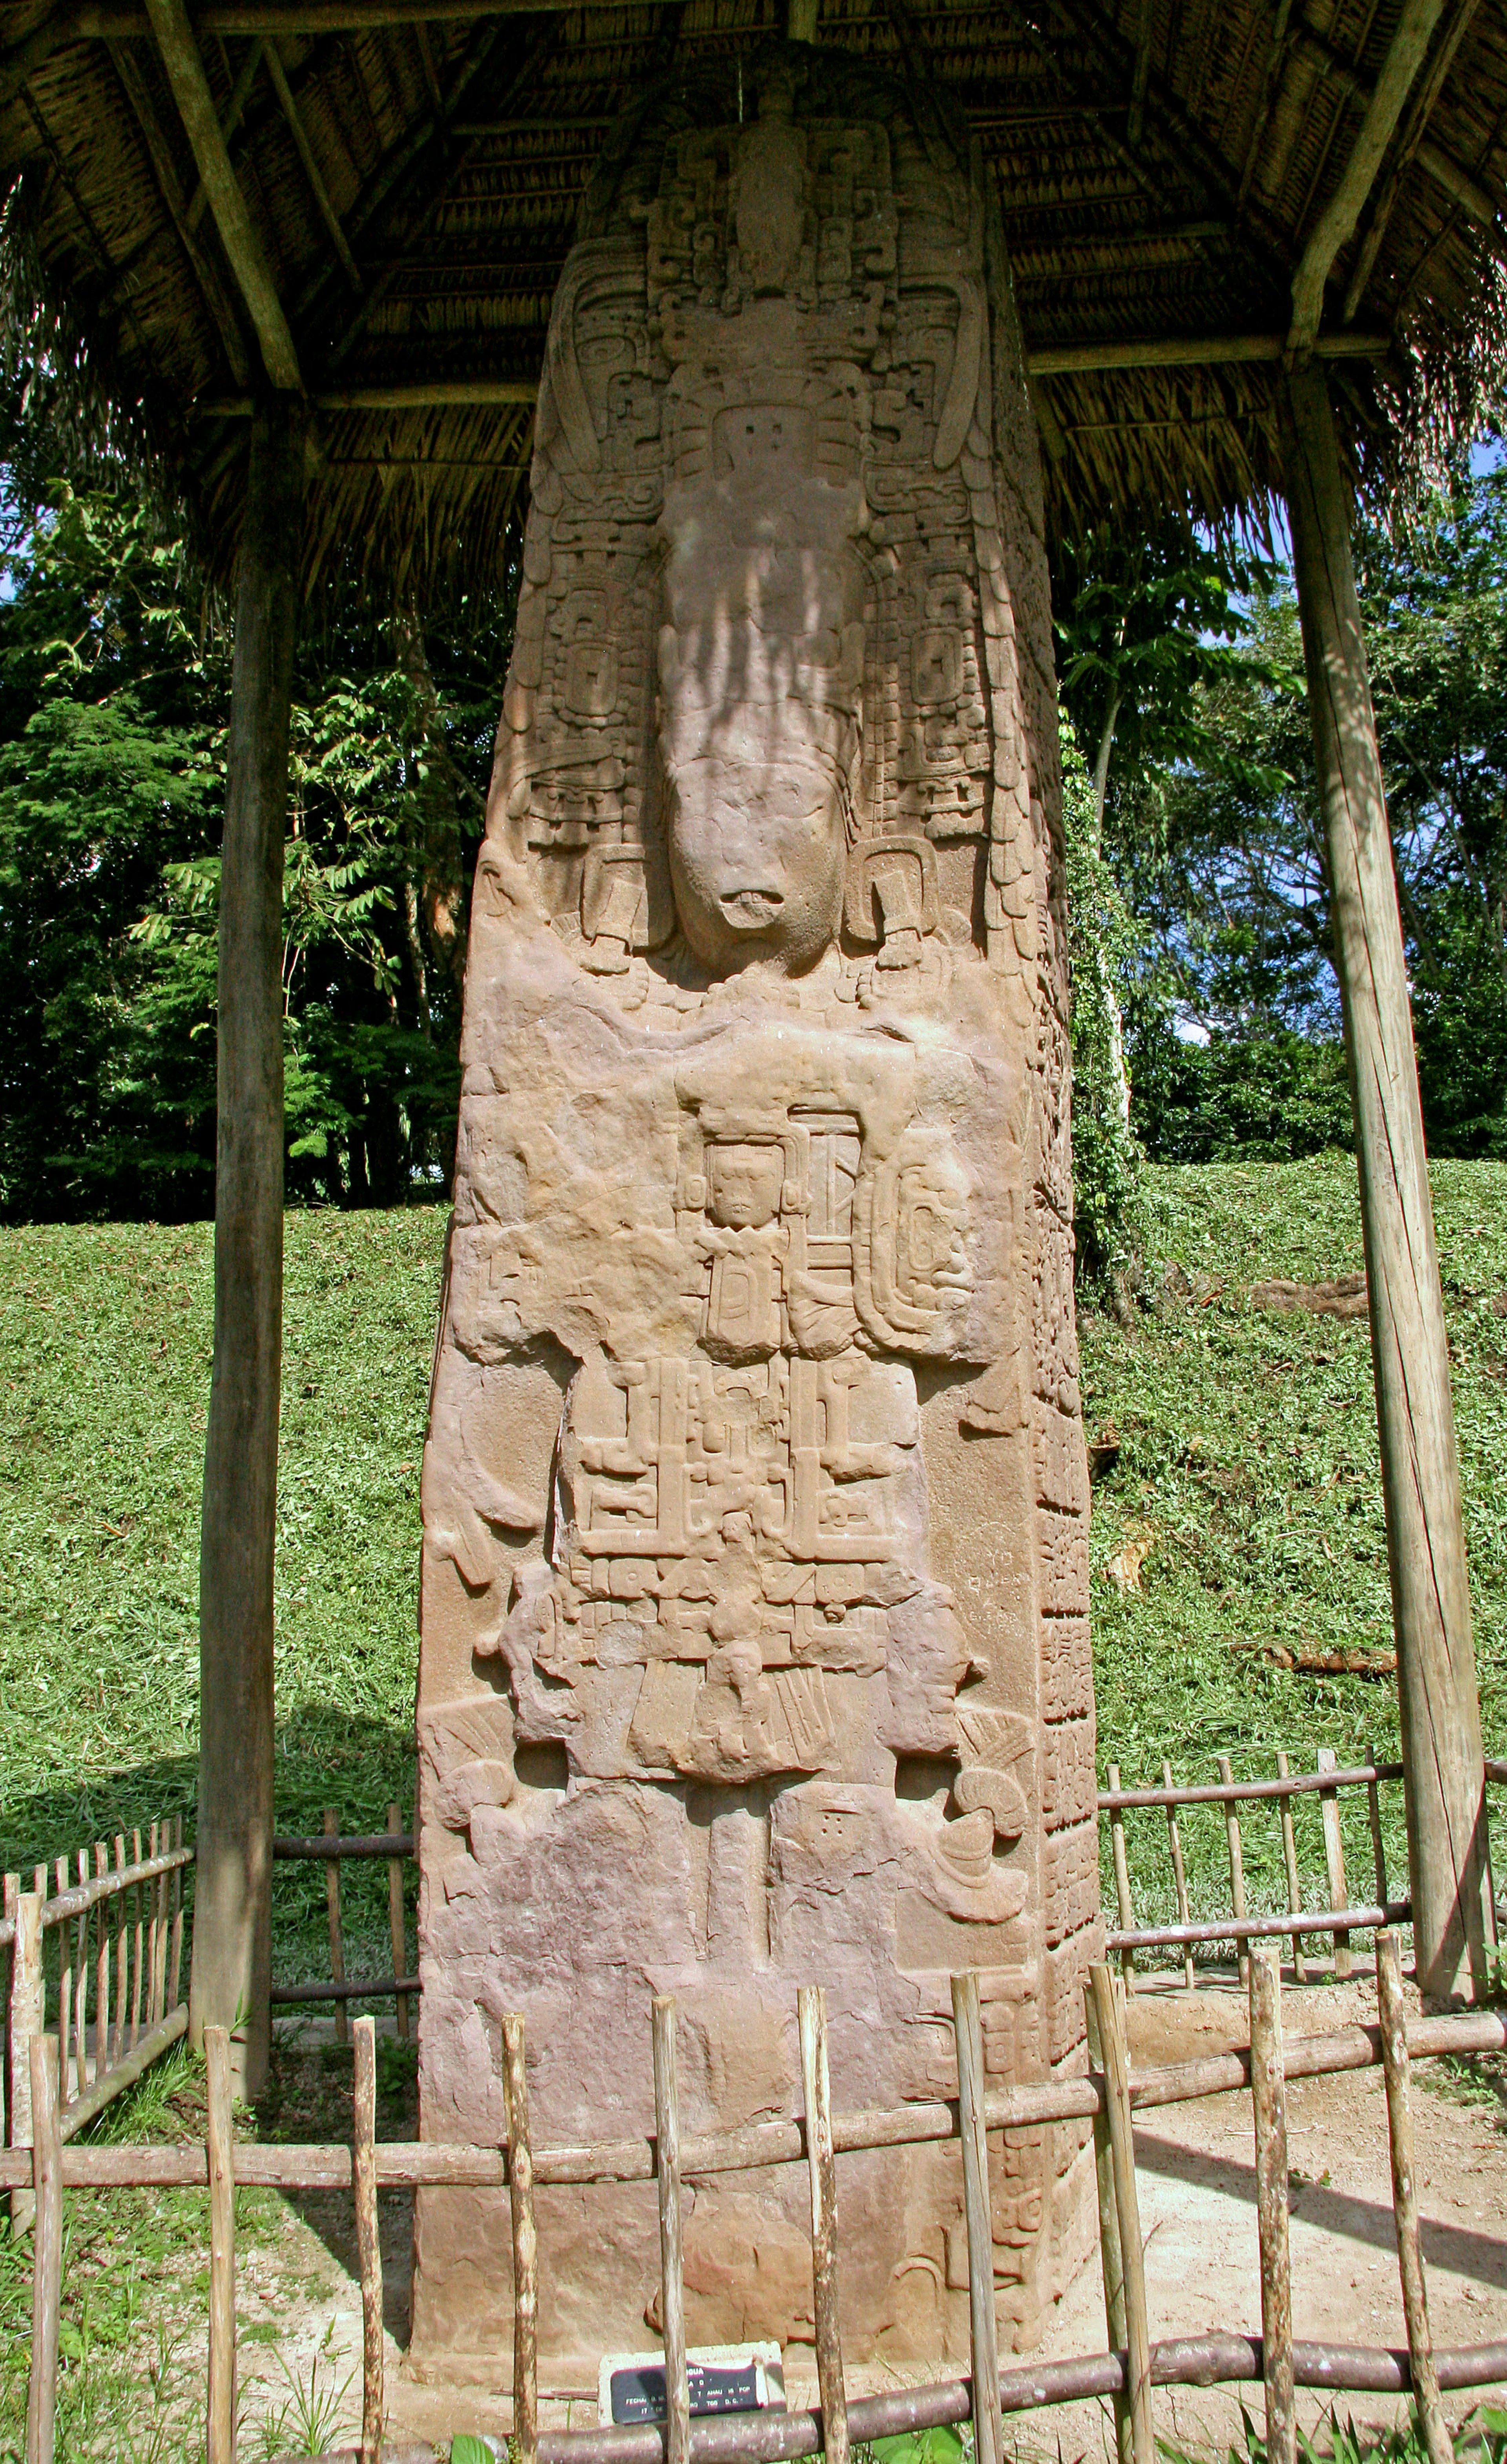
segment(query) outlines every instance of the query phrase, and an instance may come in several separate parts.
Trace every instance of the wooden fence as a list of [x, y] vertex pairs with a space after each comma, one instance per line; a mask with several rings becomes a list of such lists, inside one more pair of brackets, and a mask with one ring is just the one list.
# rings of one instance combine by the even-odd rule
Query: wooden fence
[[[1107, 1948], [1119, 1958], [1128, 1988], [1134, 1990], [1137, 1950], [1181, 1947], [1186, 1986], [1194, 1985], [1193, 1947], [1233, 1942], [1245, 1982], [1252, 1940], [1285, 1937], [1292, 1941], [1295, 1982], [1306, 1982], [1304, 1937], [1330, 1935], [1335, 1978], [1348, 1977], [1353, 1969], [1352, 1934], [1410, 1921], [1411, 1901], [1389, 1893], [1381, 1815], [1380, 1787], [1403, 1779], [1403, 1765], [1374, 1759], [1341, 1769], [1333, 1749], [1322, 1749], [1314, 1771], [1291, 1771], [1287, 1752], [1277, 1752], [1275, 1776], [1235, 1780], [1230, 1756], [1217, 1757], [1215, 1782], [1174, 1787], [1165, 1761], [1162, 1788], [1123, 1789], [1118, 1765], [1108, 1766], [1109, 1786], [1097, 1796], [1099, 1815], [1108, 1816], [1119, 1927], [1107, 1936]], [[1230, 1916], [1194, 1923], [1191, 1916], [1179, 1821], [1180, 1808], [1221, 1805], [1225, 1813]], [[1132, 1810], [1162, 1813], [1166, 1826], [1166, 1851], [1179, 1919], [1175, 1924], [1136, 1925], [1123, 1817]], [[1272, 1804], [1277, 1815], [1288, 1906], [1286, 1914], [1251, 1914], [1248, 1907], [1241, 1808]], [[1375, 1890], [1371, 1901], [1350, 1902], [1340, 1812], [1341, 1793], [1365, 1788]], [[1295, 1798], [1317, 1793], [1320, 1803], [1327, 1904], [1306, 1906], [1292, 1810]]]
[[[1216, 1782], [1174, 1787], [1165, 1763], [1162, 1788], [1122, 1789], [1118, 1765], [1109, 1766], [1109, 1787], [1097, 1794], [1100, 1817], [1108, 1815], [1118, 1924], [1106, 1940], [1134, 1991], [1137, 1951], [1181, 1948], [1186, 1984], [1194, 1984], [1193, 1947], [1235, 1944], [1244, 1981], [1249, 1941], [1273, 1937], [1293, 1939], [1295, 1982], [1306, 1982], [1304, 1937], [1329, 1935], [1334, 1947], [1334, 1973], [1341, 1978], [1353, 1972], [1351, 1934], [1410, 1920], [1410, 1900], [1389, 1893], [1383, 1839], [1379, 1788], [1402, 1781], [1403, 1764], [1374, 1760], [1341, 1768], [1332, 1749], [1320, 1749], [1313, 1772], [1291, 1772], [1287, 1752], [1276, 1753], [1276, 1775], [1235, 1780], [1229, 1757], [1218, 1758]], [[396, 1997], [400, 2036], [410, 2034], [409, 1999], [420, 1991], [420, 1979], [406, 1971], [405, 1865], [416, 1858], [413, 1831], [401, 1829], [401, 1808], [388, 1808], [388, 1831], [380, 1835], [343, 1835], [336, 1811], [326, 1810], [322, 1834], [276, 1837], [273, 1855], [278, 1859], [320, 1861], [325, 1865], [330, 1978], [273, 1988], [275, 2008], [335, 2004], [337, 2040], [347, 2041], [347, 2002]], [[392, 1974], [354, 1981], [346, 1976], [340, 1867], [346, 1859], [388, 1860]], [[1212, 1804], [1225, 1806], [1230, 1905], [1229, 1917], [1192, 1920], [1178, 1818], [1179, 1809]], [[1177, 1923], [1136, 1925], [1124, 1827], [1126, 1811], [1158, 1811], [1163, 1815]], [[1288, 1903], [1286, 1914], [1251, 1914], [1247, 1903], [1241, 1808], [1271, 1803], [1278, 1810]], [[1375, 1887], [1371, 1900], [1350, 1902], [1340, 1816], [1341, 1794], [1361, 1788], [1366, 1790]], [[1316, 1793], [1320, 1800], [1327, 1899], [1324, 1906], [1305, 1906], [1292, 1812], [1292, 1799]], [[1507, 1779], [1507, 1764], [1487, 1764], [1488, 1776]]]
[[[61, 2137], [69, 2139], [186, 2032], [187, 2013], [179, 2000], [183, 1942], [183, 1873], [194, 1852], [184, 1844], [182, 1816], [131, 1833], [115, 1837], [112, 1856], [104, 1841], [35, 1867], [33, 1891], [23, 1892], [19, 1873], [5, 1875], [0, 1947], [11, 1949], [5, 2077], [0, 2082], [9, 2145], [22, 2148], [31, 2145], [32, 2092], [27, 2049], [54, 2013], [58, 2052], [58, 2116]], [[30, 2218], [30, 2192], [24, 2189], [12, 2201], [12, 2221], [23, 2226]]]
[[[597, 2145], [534, 2148], [528, 2123], [523, 2018], [510, 2013], [501, 2030], [507, 2138], [501, 2147], [376, 2142], [375, 2022], [355, 2022], [352, 2145], [267, 2146], [238, 2143], [233, 2130], [228, 2037], [207, 2030], [210, 2096], [204, 2145], [64, 2147], [57, 2101], [56, 2040], [37, 2037], [29, 2045], [35, 2146], [0, 2155], [0, 2186], [33, 2190], [36, 2204], [27, 2464], [52, 2464], [62, 2277], [62, 2190], [208, 2186], [211, 2193], [208, 2423], [209, 2464], [231, 2464], [234, 2443], [235, 2324], [234, 2187], [353, 2191], [364, 2322], [362, 2440], [354, 2454], [375, 2464], [384, 2425], [383, 2284], [376, 2199], [381, 2187], [492, 2187], [508, 2190], [514, 2276], [514, 2416], [521, 2464], [767, 2464], [818, 2452], [846, 2464], [853, 2442], [972, 2418], [979, 2464], [1002, 2464], [1002, 2415], [1097, 2396], [1114, 2401], [1126, 2464], [1154, 2464], [1154, 2387], [1263, 2382], [1270, 2464], [1296, 2464], [1295, 2387], [1412, 2392], [1431, 2459], [1450, 2455], [1440, 2393], [1507, 2379], [1507, 2342], [1436, 2354], [1430, 2347], [1415, 2192], [1408, 2074], [1419, 2058], [1507, 2050], [1507, 2014], [1485, 2012], [1406, 2024], [1396, 1936], [1379, 1935], [1380, 2024], [1285, 2039], [1277, 1963], [1260, 1947], [1250, 1958], [1251, 2048], [1138, 2074], [1129, 2070], [1123, 1979], [1100, 1962], [1089, 1979], [1090, 2069], [1084, 2077], [991, 2090], [986, 2086], [976, 1974], [952, 1980], [957, 2099], [845, 2115], [831, 2112], [824, 1991], [812, 1986], [798, 1994], [804, 2111], [789, 2120], [688, 2138], [679, 2131], [674, 1998], [657, 1997], [652, 2011], [655, 2126], [653, 2135]], [[683, 2183], [791, 2163], [809, 2177], [818, 2409], [690, 2421], [680, 2227]], [[955, 2139], [961, 2141], [970, 2289], [971, 2375], [848, 2402], [837, 2291], [837, 2159], [846, 2153]], [[663, 2425], [541, 2432], [536, 2384], [542, 2285], [534, 2206], [543, 2185], [653, 2181], [658, 2196], [667, 2400]], [[1384, 2069], [1407, 2348], [1401, 2351], [1295, 2341], [1288, 2240], [1285, 2081], [1379, 2065]], [[1252, 2095], [1263, 2335], [1259, 2341], [1227, 2329], [1151, 2345], [1132, 2126], [1136, 2111], [1244, 2088]], [[1077, 2119], [1094, 2123], [1108, 2351], [1000, 2372], [996, 2344], [986, 2135]]]
[[[275, 2009], [331, 2002], [335, 2005], [335, 2038], [343, 2043], [348, 2040], [347, 2003], [352, 2000], [396, 1998], [397, 2035], [405, 2040], [410, 2036], [410, 1998], [420, 1991], [419, 1977], [407, 1973], [407, 1931], [405, 1903], [405, 1863], [415, 1857], [416, 1817], [409, 1832], [401, 1829], [401, 1809], [396, 1803], [388, 1806], [388, 1833], [372, 1835], [342, 1835], [336, 1811], [325, 1809], [321, 1835], [278, 1835], [273, 1840], [274, 1859], [286, 1861], [316, 1860], [324, 1863], [331, 1976], [326, 1980], [273, 1987], [270, 1999]], [[373, 1980], [349, 1980], [345, 1973], [341, 1863], [349, 1859], [387, 1859], [392, 1975]]]

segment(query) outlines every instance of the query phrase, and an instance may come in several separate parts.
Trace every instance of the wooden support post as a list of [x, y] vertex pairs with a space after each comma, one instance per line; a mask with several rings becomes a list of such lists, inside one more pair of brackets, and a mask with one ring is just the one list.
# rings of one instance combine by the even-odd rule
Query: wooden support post
[[1429, 2464], [1452, 2464], [1453, 2446], [1444, 2415], [1431, 2342], [1415, 2185], [1407, 2019], [1397, 1936], [1388, 1928], [1377, 1934], [1377, 1974], [1398, 2256], [1414, 2401]]
[[236, 2394], [235, 2281], [233, 2095], [230, 2036], [226, 2029], [209, 2025], [204, 2032], [208, 2095], [208, 2168], [211, 2209], [211, 2275], [209, 2333], [207, 2464], [234, 2464]]
[[[1337, 1790], [1327, 1789], [1319, 1792], [1330, 1908], [1341, 1910], [1348, 1905], [1347, 1887]], [[1334, 1974], [1337, 1980], [1350, 1977], [1354, 1968], [1349, 1931], [1343, 1928], [1334, 1929]], [[1317, 1759], [1319, 1771], [1333, 1771], [1338, 1766], [1335, 1749], [1319, 1748]]]
[[1003, 2429], [999, 2391], [998, 2340], [985, 2108], [986, 2083], [978, 1975], [970, 1971], [950, 1979], [958, 2074], [970, 2303], [970, 2374], [977, 2464], [1003, 2464]]
[[835, 2162], [831, 2126], [825, 1996], [820, 1987], [803, 1987], [798, 1990], [798, 2016], [810, 2191], [816, 2355], [824, 2450], [829, 2464], [848, 2464], [850, 2449], [839, 2321], [836, 2260], [837, 2221]]
[[675, 2002], [672, 1996], [656, 1996], [653, 2003], [653, 2058], [655, 2110], [655, 2154], [661, 2256], [662, 2327], [665, 2363], [667, 2464], [690, 2464], [690, 2412], [684, 2309]]
[[[1242, 1922], [1248, 1914], [1243, 1869], [1243, 1858], [1238, 1805], [1232, 1800], [1228, 1802], [1225, 1809], [1231, 1892], [1232, 1915]], [[1246, 1940], [1241, 1936], [1237, 1941], [1237, 1970], [1242, 1983], [1249, 1982], [1250, 1955]], [[1227, 1786], [1233, 1784], [1230, 1757], [1221, 1755], [1217, 1763], [1219, 1778]]]
[[375, 2020], [366, 2015], [354, 2023], [353, 2145], [353, 2182], [356, 2230], [363, 2309], [363, 2358], [362, 2464], [379, 2464], [385, 2408], [383, 2322], [383, 2278], [375, 2158], [376, 2090]]
[[816, 34], [817, 0], [787, 0], [787, 34], [788, 40], [813, 44]]
[[[87, 2013], [90, 1968], [89, 1938], [89, 1913], [86, 1909], [77, 1921], [75, 1935], [76, 1974], [74, 2018], [74, 2096], [82, 2096], [88, 2088], [87, 2050]], [[90, 1863], [88, 1850], [78, 1851], [78, 1882], [84, 1884], [89, 1881]]]
[[59, 2340], [63, 2219], [58, 2093], [58, 2045], [54, 2037], [33, 2036], [28, 2049], [33, 2131], [33, 2195], [34, 2203], [33, 2321], [26, 2434], [26, 2464], [53, 2464]]
[[1155, 2464], [1155, 2444], [1150, 2395], [1150, 2340], [1135, 2167], [1123, 1993], [1106, 1962], [1090, 1969], [1090, 1995], [1104, 2089], [1114, 2208], [1117, 2215], [1128, 2381], [1125, 2403], [1129, 2418], [1129, 2453], [1134, 2464]]
[[[1166, 1808], [1169, 1848], [1174, 1879], [1179, 1923], [1186, 1925], [1192, 1922], [1176, 1808], [1170, 1802]], [[1189, 1943], [1184, 1947], [1185, 1987], [1190, 1991], [1196, 1986], [1192, 1947]], [[1173, 1785], [1169, 1761], [1163, 1760], [1163, 1787], [1170, 1791]]]
[[200, 1576], [201, 1727], [190, 2013], [195, 2042], [207, 2023], [233, 2029], [238, 2087], [254, 2097], [265, 2080], [270, 2042], [271, 1842], [273, 1827], [273, 1587], [280, 1375], [283, 1160], [282, 882], [290, 700], [301, 521], [304, 431], [301, 406], [282, 397], [261, 407], [254, 423], [238, 583], [219, 920], [214, 1348], [205, 1468]]
[[[1116, 1886], [1119, 1928], [1122, 1931], [1133, 1931], [1135, 1924], [1121, 1809], [1115, 1807], [1110, 1810], [1110, 1822], [1113, 1868]], [[1135, 1957], [1133, 1949], [1121, 1951], [1121, 1968], [1128, 1992], [1135, 1991]], [[1112, 1764], [1108, 1769], [1109, 1790], [1117, 1793], [1121, 1786], [1119, 1767]]]
[[[1281, 1813], [1281, 1831], [1289, 1912], [1295, 1915], [1302, 1911], [1301, 1884], [1296, 1846], [1296, 1835], [1291, 1797], [1280, 1799]], [[1302, 1936], [1295, 1935], [1291, 1944], [1295, 1984], [1301, 1985], [1306, 1982], [1306, 1965]], [[1288, 1755], [1280, 1749], [1276, 1755], [1277, 1774], [1281, 1779], [1289, 1776]]]
[[538, 2308], [538, 2248], [534, 2206], [534, 2180], [526, 2081], [524, 2018], [512, 2013], [503, 2018], [504, 2090], [512, 2237], [514, 2299], [514, 2361], [513, 2383], [514, 2435], [520, 2464], [537, 2464], [538, 2439], [537, 2364]]
[[1294, 2384], [1292, 2284], [1289, 2243], [1288, 2160], [1279, 1954], [1264, 1947], [1252, 1950], [1250, 1971], [1251, 2078], [1253, 2113], [1268, 2464], [1296, 2464], [1296, 2437]]
[[1322, 367], [1309, 363], [1289, 375], [1286, 452], [1295, 571], [1327, 842], [1333, 921], [1353, 1098], [1398, 1672], [1415, 1948], [1420, 1988], [1429, 2001], [1475, 1998], [1486, 1990], [1490, 1918], [1480, 1725], [1450, 1367], [1412, 1040], [1407, 971], [1349, 533], [1352, 510]]
[[[406, 1928], [404, 1884], [404, 1859], [395, 1856], [388, 1862], [389, 1927], [394, 1978], [402, 1979], [407, 1973]], [[396, 1997], [397, 2034], [406, 2042], [410, 2036], [410, 2011], [408, 1994], [400, 1993]], [[397, 1835], [402, 1829], [401, 1810], [395, 1802], [388, 1807], [387, 1820], [389, 1834]]]
[[[10, 2075], [10, 2138], [12, 2147], [33, 2145], [31, 2045], [44, 2031], [45, 1982], [42, 1962], [41, 1895], [33, 1891], [17, 1895], [8, 2030]], [[14, 2189], [10, 2196], [12, 2237], [32, 2226], [35, 2201], [31, 2190]]]
[[[340, 1859], [331, 1857], [324, 1859], [329, 1951], [332, 1980], [338, 1985], [345, 1981], [344, 1952]], [[348, 2025], [344, 2001], [337, 1999], [335, 2005], [335, 2036], [337, 2043], [344, 2044], [348, 2038]], [[339, 1819], [335, 1810], [326, 1809], [321, 1819], [325, 1837], [339, 1837]]]

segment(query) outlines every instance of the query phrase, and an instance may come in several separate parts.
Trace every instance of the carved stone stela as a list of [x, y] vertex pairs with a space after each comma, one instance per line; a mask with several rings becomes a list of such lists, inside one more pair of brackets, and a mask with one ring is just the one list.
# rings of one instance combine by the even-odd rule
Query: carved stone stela
[[[518, 620], [473, 913], [455, 1202], [423, 1487], [421, 2080], [425, 2135], [499, 2142], [499, 2015], [526, 2013], [535, 2144], [609, 2139], [651, 2128], [650, 1995], [677, 1996], [685, 2130], [735, 2126], [799, 2108], [795, 1987], [828, 1987], [834, 2102], [850, 2109], [955, 2093], [948, 1974], [983, 1970], [986, 2063], [1002, 2082], [1082, 2065], [1082, 1976], [1098, 1936], [1084, 1464], [1072, 1304], [1065, 976], [1054, 695], [1036, 448], [1006, 263], [981, 170], [930, 107], [854, 64], [779, 45], [654, 96], [608, 146], [555, 301], [546, 349]], [[840, 2183], [843, 2327], [851, 2358], [961, 2359], [969, 2338], [960, 2159], [953, 2146], [844, 2160]], [[695, 2342], [813, 2335], [806, 2182], [800, 2169], [697, 2184], [686, 2194], [686, 2286]], [[543, 2385], [586, 2387], [599, 2352], [658, 2323], [654, 2195], [632, 2187], [541, 2193]], [[505, 2371], [510, 2288], [501, 2196], [434, 2191], [419, 2200], [413, 2353], [420, 2366]], [[1014, 2138], [992, 2157], [997, 2293], [1006, 2339], [1026, 2347], [1078, 2255], [1090, 2185], [1080, 2128]]]

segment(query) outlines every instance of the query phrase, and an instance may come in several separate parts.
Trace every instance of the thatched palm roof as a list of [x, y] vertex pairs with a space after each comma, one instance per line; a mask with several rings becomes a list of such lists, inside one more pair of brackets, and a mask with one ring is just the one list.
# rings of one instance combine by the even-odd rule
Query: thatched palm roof
[[[134, 406], [223, 540], [233, 537], [244, 473], [248, 397], [268, 381], [300, 384], [319, 402], [309, 528], [311, 571], [356, 550], [388, 580], [418, 586], [496, 554], [527, 476], [531, 404], [552, 296], [587, 183], [623, 108], [648, 82], [683, 79], [735, 110], [741, 63], [787, 31], [898, 74], [939, 143], [979, 143], [998, 187], [1035, 386], [1053, 520], [1077, 525], [1130, 504], [1183, 504], [1220, 519], [1279, 484], [1277, 408], [1284, 344], [1324, 350], [1356, 466], [1389, 483], [1424, 452], [1470, 431], [1495, 402], [1507, 353], [1507, 12], [1494, 0], [707, 0], [525, 11], [455, 0], [201, 0], [190, 20], [175, 0], [12, 0], [0, 14], [0, 178], [8, 183], [12, 288], [30, 286], [119, 404]], [[224, 138], [234, 181], [203, 188], [207, 114]]]

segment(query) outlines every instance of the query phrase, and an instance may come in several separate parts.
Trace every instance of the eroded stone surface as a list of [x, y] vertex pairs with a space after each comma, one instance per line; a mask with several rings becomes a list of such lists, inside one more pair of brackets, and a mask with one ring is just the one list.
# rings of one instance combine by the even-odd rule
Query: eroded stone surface
[[[500, 2140], [499, 2015], [525, 2012], [536, 2142], [612, 2138], [651, 2127], [650, 1995], [677, 1996], [685, 2129], [731, 2126], [797, 2109], [796, 1985], [826, 1983], [839, 2109], [953, 2092], [948, 1974], [981, 1969], [990, 2073], [1021, 2080], [1082, 2060], [1081, 1978], [1098, 1923], [1084, 1467], [1072, 1304], [1064, 958], [1053, 682], [1035, 448], [1008, 274], [979, 166], [891, 83], [799, 46], [661, 93], [608, 148], [550, 320], [519, 618], [473, 913], [455, 1208], [427, 1453], [420, 1703], [424, 2134]], [[961, 2358], [968, 2342], [960, 2160], [952, 2147], [844, 2161], [840, 2185], [845, 2343], [854, 2357]], [[798, 2168], [696, 2189], [685, 2227], [689, 2324], [696, 2343], [812, 2335], [806, 2179]], [[634, 2188], [541, 2193], [543, 2380], [591, 2386], [597, 2353], [658, 2321], [654, 2194]], [[505, 2372], [510, 2294], [502, 2201], [432, 2193], [419, 2202], [414, 2356]], [[1020, 2345], [1077, 2254], [1087, 2184], [1078, 2133], [1010, 2142], [992, 2184], [1001, 2322]]]

